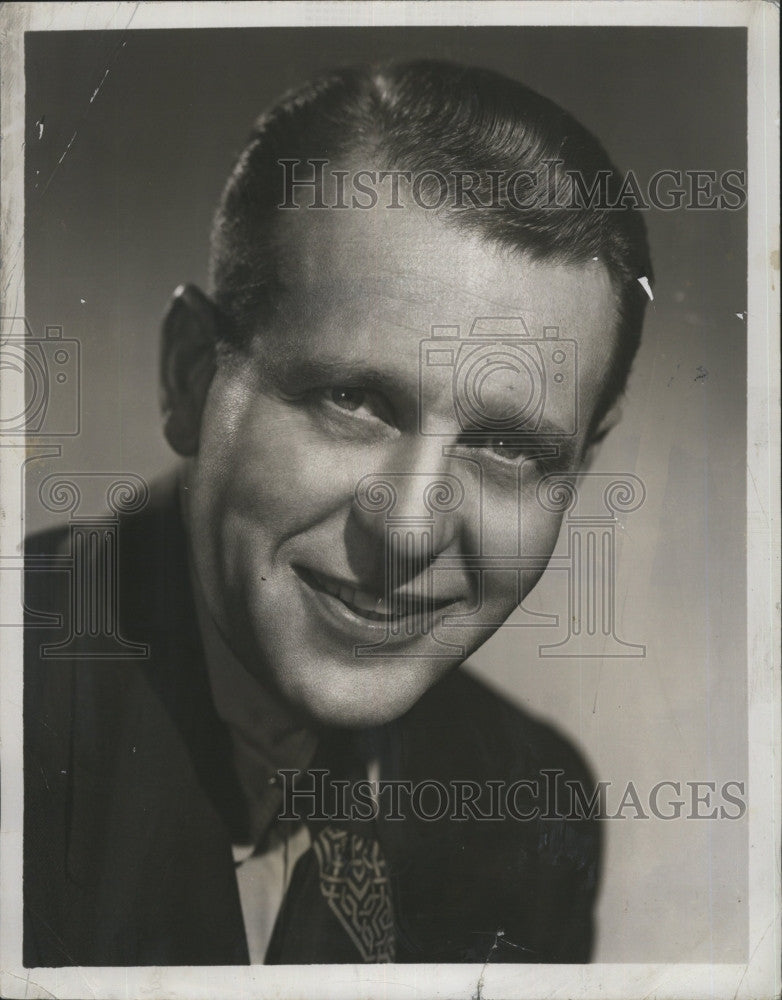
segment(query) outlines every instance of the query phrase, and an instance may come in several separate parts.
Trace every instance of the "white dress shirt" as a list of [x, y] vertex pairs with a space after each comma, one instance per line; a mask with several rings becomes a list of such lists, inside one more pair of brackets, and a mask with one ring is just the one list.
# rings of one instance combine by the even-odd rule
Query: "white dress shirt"
[[292, 717], [277, 695], [246, 670], [227, 645], [208, 610], [197, 580], [193, 579], [196, 607], [212, 695], [217, 713], [229, 728], [237, 774], [247, 805], [249, 828], [240, 841], [232, 845], [239, 893], [251, 964], [263, 964], [276, 919], [286, 893], [296, 861], [309, 848], [311, 840], [308, 828], [303, 823], [292, 829], [275, 821], [282, 807], [282, 795], [276, 775], [279, 768], [308, 768], [317, 746], [317, 736]]

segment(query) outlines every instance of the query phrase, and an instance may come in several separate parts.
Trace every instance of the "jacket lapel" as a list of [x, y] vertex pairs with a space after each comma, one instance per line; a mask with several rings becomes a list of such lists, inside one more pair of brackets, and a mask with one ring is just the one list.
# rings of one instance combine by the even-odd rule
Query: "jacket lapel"
[[95, 955], [97, 964], [243, 964], [249, 961], [225, 818], [236, 797], [225, 732], [212, 707], [188, 579], [185, 539], [171, 481], [151, 499], [148, 509], [123, 524], [120, 539], [120, 612], [124, 635], [149, 644], [150, 658], [144, 662], [79, 663], [75, 664], [71, 807], [67, 863], [70, 877], [80, 890], [72, 895], [72, 925], [81, 929], [81, 947]]

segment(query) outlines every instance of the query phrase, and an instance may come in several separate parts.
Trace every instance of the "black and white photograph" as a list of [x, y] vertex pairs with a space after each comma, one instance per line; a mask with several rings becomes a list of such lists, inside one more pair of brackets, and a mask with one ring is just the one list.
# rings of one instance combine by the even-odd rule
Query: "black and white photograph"
[[612, 3], [13, 3], [1, 5], [0, 602], [2, 781], [0, 993], [7, 997], [252, 998], [770, 997], [780, 995], [780, 902], [778, 6], [767, 2]]

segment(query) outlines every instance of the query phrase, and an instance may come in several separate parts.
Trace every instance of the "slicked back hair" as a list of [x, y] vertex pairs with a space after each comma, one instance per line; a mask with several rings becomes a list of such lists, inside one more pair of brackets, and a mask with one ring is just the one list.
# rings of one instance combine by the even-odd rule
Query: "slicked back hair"
[[[638, 278], [653, 279], [644, 221], [636, 208], [614, 207], [622, 179], [597, 139], [563, 109], [520, 83], [492, 71], [431, 60], [376, 66], [356, 66], [330, 72], [292, 92], [259, 118], [225, 188], [213, 225], [210, 262], [210, 294], [227, 321], [224, 336], [227, 347], [241, 347], [274, 316], [284, 291], [277, 265], [285, 239], [284, 162], [319, 160], [415, 173], [434, 172], [448, 179], [469, 171], [478, 175], [483, 208], [449, 196], [436, 211], [440, 219], [539, 261], [579, 265], [597, 258], [606, 266], [614, 289], [617, 321], [613, 360], [591, 427], [593, 433], [624, 389], [639, 343], [647, 296]], [[587, 192], [602, 175], [607, 197], [600, 205], [573, 198], [574, 174]], [[524, 192], [521, 209], [505, 181], [522, 170], [536, 175], [538, 182]]]

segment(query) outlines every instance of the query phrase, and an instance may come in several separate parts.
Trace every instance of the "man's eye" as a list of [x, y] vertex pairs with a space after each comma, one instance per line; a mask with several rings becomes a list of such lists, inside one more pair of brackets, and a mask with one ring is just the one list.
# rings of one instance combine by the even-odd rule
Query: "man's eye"
[[522, 457], [524, 453], [524, 448], [521, 444], [506, 440], [501, 437], [495, 437], [485, 442], [484, 447], [499, 457], [508, 461], [515, 461]]
[[390, 405], [384, 396], [379, 392], [361, 387], [341, 386], [335, 386], [324, 389], [321, 397], [328, 404], [346, 413], [353, 414], [359, 419], [369, 421], [381, 421], [387, 424], [394, 425], [393, 413]]
[[340, 408], [352, 412], [354, 412], [365, 404], [366, 396], [366, 392], [362, 389], [339, 387], [329, 389], [331, 402]]

